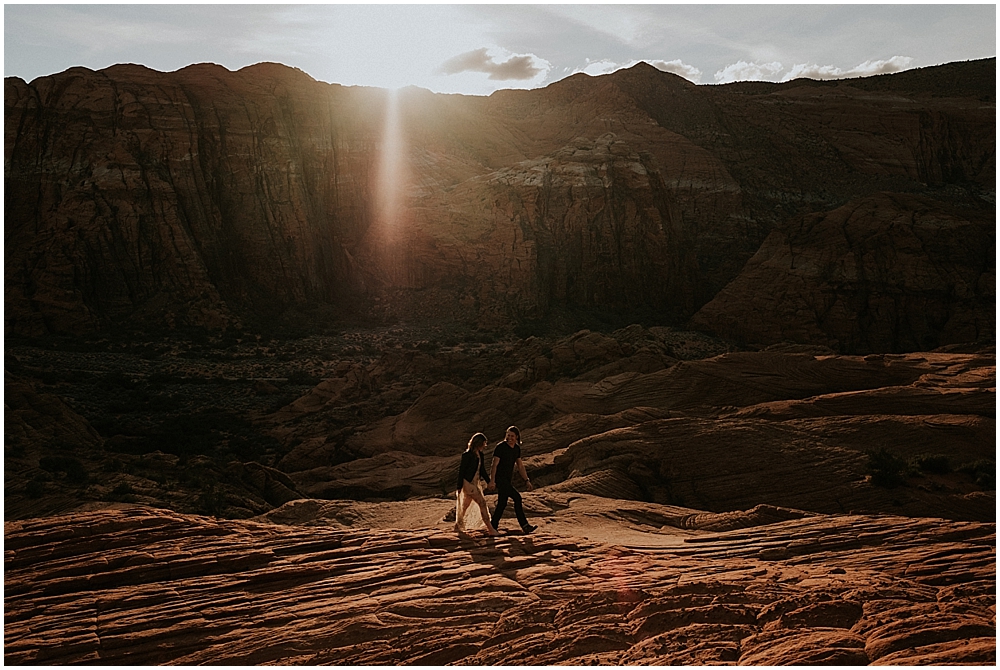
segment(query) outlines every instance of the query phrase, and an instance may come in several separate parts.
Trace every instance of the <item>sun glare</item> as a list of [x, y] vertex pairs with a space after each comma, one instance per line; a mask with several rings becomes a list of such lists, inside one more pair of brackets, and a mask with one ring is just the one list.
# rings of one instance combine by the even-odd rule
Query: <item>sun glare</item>
[[406, 144], [402, 129], [400, 110], [400, 96], [398, 90], [387, 90], [385, 118], [380, 146], [376, 188], [376, 243], [380, 249], [387, 280], [396, 285], [405, 277], [403, 232], [406, 209], [405, 195], [407, 188]]

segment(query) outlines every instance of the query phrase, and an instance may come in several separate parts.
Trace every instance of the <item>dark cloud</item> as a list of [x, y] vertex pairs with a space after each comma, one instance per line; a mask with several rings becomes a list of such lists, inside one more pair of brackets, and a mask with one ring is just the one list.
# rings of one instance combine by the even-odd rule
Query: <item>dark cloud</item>
[[488, 74], [490, 80], [508, 81], [513, 80], [531, 80], [549, 68], [537, 66], [534, 55], [514, 56], [502, 62], [495, 61], [488, 53], [486, 47], [464, 53], [449, 59], [440, 65], [437, 71], [443, 74], [450, 75], [465, 72], [480, 72]]

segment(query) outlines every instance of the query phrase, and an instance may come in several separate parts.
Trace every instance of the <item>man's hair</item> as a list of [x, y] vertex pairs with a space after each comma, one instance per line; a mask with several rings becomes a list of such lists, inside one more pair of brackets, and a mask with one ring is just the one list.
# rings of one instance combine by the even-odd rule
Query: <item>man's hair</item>
[[513, 425], [509, 427], [508, 427], [507, 431], [512, 432], [514, 432], [517, 437], [518, 442], [520, 442], [521, 438], [519, 429], [515, 426]]

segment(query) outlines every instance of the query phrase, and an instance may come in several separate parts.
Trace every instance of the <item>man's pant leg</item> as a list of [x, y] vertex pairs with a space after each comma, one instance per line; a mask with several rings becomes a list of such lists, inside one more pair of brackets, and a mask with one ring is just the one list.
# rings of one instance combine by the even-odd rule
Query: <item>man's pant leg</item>
[[507, 504], [509, 496], [509, 489], [505, 487], [499, 486], [497, 487], [498, 495], [496, 506], [491, 519], [491, 525], [496, 529], [498, 528], [498, 524], [501, 519]]
[[519, 523], [522, 528], [529, 526], [523, 509], [522, 498], [519, 492], [515, 489], [512, 486], [506, 495], [513, 499], [515, 514]]

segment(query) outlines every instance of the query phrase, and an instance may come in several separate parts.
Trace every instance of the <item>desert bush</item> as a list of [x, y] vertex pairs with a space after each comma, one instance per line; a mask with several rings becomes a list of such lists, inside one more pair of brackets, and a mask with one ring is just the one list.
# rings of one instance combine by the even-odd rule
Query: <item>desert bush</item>
[[114, 414], [127, 414], [147, 410], [151, 395], [143, 389], [136, 388], [128, 393], [109, 402], [105, 407], [105, 411]]
[[81, 383], [90, 381], [95, 377], [94, 373], [84, 370], [67, 370], [64, 375], [65, 381], [72, 383]]
[[109, 438], [116, 435], [122, 434], [121, 422], [115, 417], [109, 416], [103, 416], [90, 419], [90, 424], [102, 437]]
[[546, 331], [546, 326], [543, 320], [526, 320], [517, 324], [513, 329], [516, 336], [521, 339], [526, 339], [531, 336], [542, 337]]
[[45, 491], [45, 483], [38, 479], [32, 479], [25, 487], [25, 494], [30, 498], [36, 499], [42, 497]]
[[288, 383], [295, 385], [303, 385], [314, 386], [319, 383], [319, 379], [306, 371], [299, 369], [301, 370], [295, 370], [288, 375]]
[[243, 460], [255, 459], [269, 450], [275, 450], [281, 445], [276, 439], [264, 433], [254, 426], [250, 420], [241, 414], [225, 410], [205, 410], [195, 413], [175, 416], [161, 422], [153, 428], [143, 429], [144, 437], [140, 453], [159, 451], [185, 458], [197, 455], [216, 456], [229, 453]]
[[225, 493], [217, 488], [214, 484], [202, 491], [198, 498], [198, 508], [200, 512], [212, 516], [220, 516], [225, 508], [227, 499]]
[[949, 460], [946, 455], [938, 454], [921, 454], [910, 459], [909, 464], [913, 469], [934, 474], [946, 474], [952, 471]]
[[62, 379], [63, 375], [54, 371], [47, 370], [39, 373], [38, 378], [42, 383], [49, 386], [58, 384]]
[[885, 447], [865, 451], [868, 458], [867, 473], [871, 476], [871, 480], [874, 485], [888, 488], [892, 488], [904, 483], [909, 470], [908, 462]]
[[20, 458], [26, 455], [26, 448], [24, 444], [19, 442], [15, 443], [7, 443], [5, 440], [4, 451], [5, 458]]
[[175, 375], [168, 372], [158, 370], [150, 374], [147, 378], [147, 383], [153, 386], [158, 387], [173, 383], [177, 383], [181, 381], [180, 378]]
[[102, 471], [110, 473], [126, 473], [131, 474], [134, 469], [132, 465], [113, 457], [111, 460], [105, 462], [102, 467]]
[[179, 410], [183, 404], [180, 398], [172, 394], [150, 394], [147, 404], [147, 409], [152, 412], [164, 412]]
[[107, 373], [101, 378], [97, 382], [98, 387], [105, 390], [125, 389], [131, 391], [134, 387], [137, 381], [127, 374], [119, 370], [115, 370]]
[[89, 475], [83, 464], [77, 458], [66, 456], [42, 456], [39, 461], [39, 467], [44, 470], [52, 473], [61, 472], [65, 474], [67, 482], [75, 484], [86, 484], [89, 480]]
[[960, 465], [957, 471], [968, 474], [974, 478], [976, 484], [987, 490], [995, 490], [996, 468], [995, 461], [991, 459], [982, 459]]
[[135, 502], [137, 499], [133, 488], [128, 482], [119, 482], [113, 489], [102, 496], [102, 500], [109, 502]]

